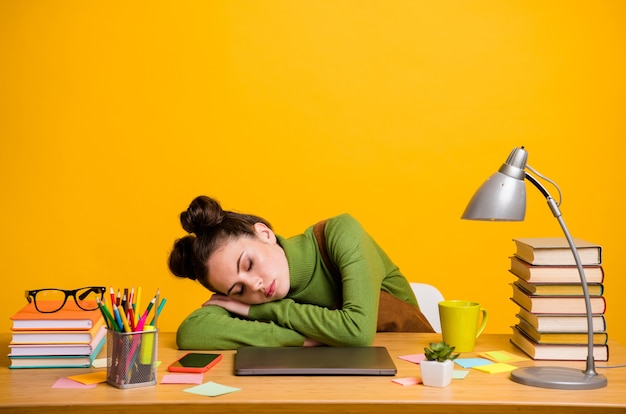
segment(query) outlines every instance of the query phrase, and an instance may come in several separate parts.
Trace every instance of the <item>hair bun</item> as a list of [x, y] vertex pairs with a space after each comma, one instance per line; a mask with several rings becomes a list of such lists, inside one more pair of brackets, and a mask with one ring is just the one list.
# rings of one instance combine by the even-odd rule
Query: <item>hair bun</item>
[[168, 265], [170, 270], [175, 276], [183, 278], [188, 278], [192, 280], [197, 280], [197, 263], [194, 256], [193, 245], [195, 238], [194, 236], [189, 235], [175, 241], [173, 250], [170, 255]]
[[218, 201], [206, 196], [197, 196], [190, 204], [186, 211], [183, 211], [180, 216], [180, 219], [183, 229], [189, 233], [201, 234], [210, 230], [215, 226], [220, 224], [224, 219], [226, 215]]

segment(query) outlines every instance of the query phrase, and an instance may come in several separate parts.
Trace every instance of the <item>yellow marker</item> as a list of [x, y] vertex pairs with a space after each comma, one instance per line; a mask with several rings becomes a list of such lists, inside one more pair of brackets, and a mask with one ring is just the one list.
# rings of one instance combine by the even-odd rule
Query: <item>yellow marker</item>
[[141, 334], [140, 363], [145, 365], [153, 363], [153, 355], [154, 347], [156, 340], [156, 330], [154, 326], [146, 325], [144, 328], [144, 333]]

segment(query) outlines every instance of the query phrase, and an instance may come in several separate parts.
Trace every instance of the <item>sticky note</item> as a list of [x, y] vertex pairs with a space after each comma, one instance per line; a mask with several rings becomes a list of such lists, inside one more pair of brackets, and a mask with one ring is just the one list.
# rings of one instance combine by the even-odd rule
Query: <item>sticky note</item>
[[474, 369], [492, 374], [495, 373], [509, 372], [517, 368], [512, 365], [504, 363], [492, 363], [492, 364], [480, 366], [475, 366]]
[[392, 382], [405, 386], [416, 385], [421, 383], [421, 380], [415, 377], [409, 377], [407, 378], [403, 378], [393, 379]]
[[478, 355], [485, 358], [486, 358], [495, 362], [510, 362], [523, 361], [529, 358], [518, 356], [506, 351], [492, 351], [490, 352], [485, 352]]
[[161, 384], [202, 384], [204, 377], [204, 373], [177, 373], [175, 374], [165, 374], [161, 380]]
[[488, 360], [489, 359], [481, 358], [459, 358], [454, 360], [454, 362], [464, 368], [472, 368], [478, 366], [490, 364], [494, 363], [493, 362]]
[[99, 383], [106, 382], [106, 375], [107, 375], [106, 371], [97, 371], [92, 373], [76, 375], [68, 377], [66, 378], [85, 384], [95, 384]]
[[80, 382], [67, 378], [60, 378], [53, 384], [52, 388], [93, 388], [97, 386], [97, 383], [89, 384], [84, 384]]
[[424, 359], [425, 359], [425, 355], [423, 354], [413, 354], [411, 355], [399, 356], [398, 358], [406, 361], [418, 364]]
[[465, 379], [465, 378], [469, 373], [469, 371], [465, 370], [454, 370], [452, 374], [452, 379]]
[[236, 388], [223, 385], [213, 382], [209, 382], [190, 388], [183, 390], [186, 392], [201, 395], [213, 397], [218, 396], [229, 393], [240, 391], [240, 388]]

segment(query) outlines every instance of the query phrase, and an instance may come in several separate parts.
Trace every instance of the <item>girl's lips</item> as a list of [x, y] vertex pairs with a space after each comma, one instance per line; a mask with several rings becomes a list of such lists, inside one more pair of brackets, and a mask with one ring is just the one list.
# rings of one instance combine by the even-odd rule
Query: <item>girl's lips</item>
[[273, 281], [270, 285], [265, 291], [265, 296], [269, 298], [270, 297], [274, 295], [276, 288], [276, 281]]

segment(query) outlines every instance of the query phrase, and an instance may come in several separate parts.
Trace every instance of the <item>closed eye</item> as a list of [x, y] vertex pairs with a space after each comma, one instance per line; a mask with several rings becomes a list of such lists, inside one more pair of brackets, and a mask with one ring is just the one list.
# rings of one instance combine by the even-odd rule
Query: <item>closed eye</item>
[[235, 284], [228, 290], [227, 295], [230, 296], [239, 296], [243, 295], [245, 287], [245, 286], [241, 284]]

